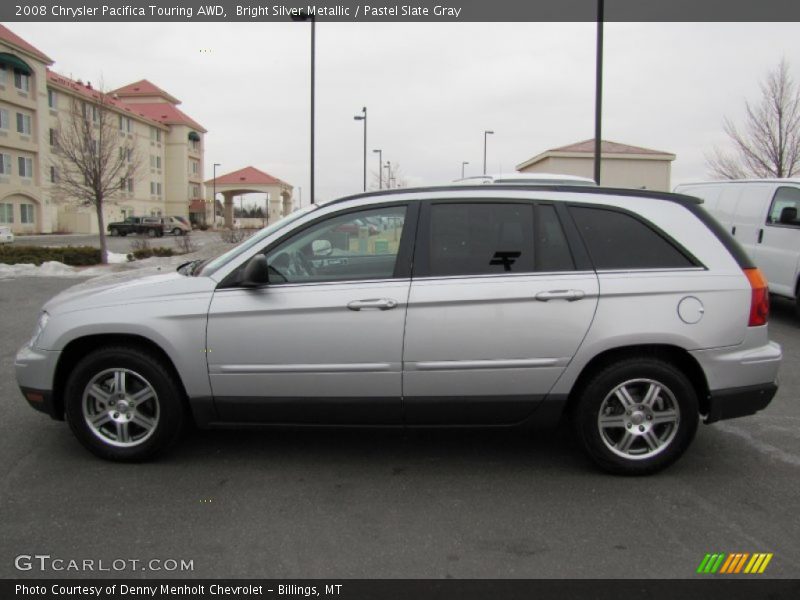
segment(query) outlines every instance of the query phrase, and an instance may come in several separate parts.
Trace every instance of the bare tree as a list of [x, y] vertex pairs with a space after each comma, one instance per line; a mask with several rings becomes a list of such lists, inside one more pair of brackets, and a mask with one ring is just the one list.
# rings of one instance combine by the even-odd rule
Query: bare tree
[[69, 118], [59, 122], [55, 140], [56, 152], [52, 161], [57, 170], [57, 177], [54, 186], [61, 195], [84, 206], [93, 206], [96, 212], [100, 241], [102, 262], [107, 264], [108, 256], [103, 209], [106, 204], [114, 201], [121, 191], [131, 189], [137, 172], [140, 168], [141, 160], [132, 141], [124, 134], [128, 127], [122, 128], [121, 114], [113, 109], [112, 100], [98, 89], [84, 99], [72, 97]]
[[369, 190], [375, 190], [379, 189], [379, 184], [383, 189], [400, 188], [408, 187], [408, 182], [399, 163], [391, 163], [391, 172], [384, 167], [382, 175], [379, 180], [379, 173], [375, 170], [370, 170], [370, 179]]
[[800, 92], [791, 77], [786, 59], [782, 59], [776, 69], [769, 72], [760, 86], [762, 95], [759, 104], [745, 103], [746, 117], [744, 127], [740, 130], [728, 117], [724, 119], [723, 128], [733, 145], [732, 153], [717, 148], [705, 158], [713, 175], [722, 179], [735, 179], [751, 177], [762, 178], [770, 177], [781, 178], [790, 177], [800, 172]]

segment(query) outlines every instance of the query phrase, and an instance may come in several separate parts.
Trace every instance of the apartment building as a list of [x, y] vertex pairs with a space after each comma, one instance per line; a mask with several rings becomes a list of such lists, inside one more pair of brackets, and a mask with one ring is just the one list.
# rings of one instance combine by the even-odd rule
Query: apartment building
[[[57, 132], [73, 116], [76, 108], [96, 104], [102, 93], [87, 82], [71, 79], [50, 69], [54, 60], [0, 24], [0, 224], [9, 225], [16, 234], [61, 232], [97, 233], [95, 208], [82, 206], [76, 198], [65, 197], [56, 184], [59, 178]], [[127, 180], [125, 188], [105, 204], [106, 223], [133, 215], [173, 215], [188, 216], [190, 202], [204, 197], [203, 180], [204, 128], [178, 108], [179, 100], [147, 80], [141, 80], [104, 94], [103, 104], [112, 114], [113, 121], [125, 146], [131, 149], [130, 158], [138, 157], [139, 167], [134, 178]]]

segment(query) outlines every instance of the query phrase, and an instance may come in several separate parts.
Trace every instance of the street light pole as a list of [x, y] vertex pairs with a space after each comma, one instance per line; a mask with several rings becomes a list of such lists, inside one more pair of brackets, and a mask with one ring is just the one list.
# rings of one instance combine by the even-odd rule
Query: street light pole
[[363, 106], [362, 109], [362, 115], [358, 115], [354, 116], [354, 120], [358, 120], [363, 121], [364, 128], [363, 153], [363, 191], [367, 192], [366, 191], [366, 187], [367, 157], [367, 107]]
[[386, 167], [388, 172], [387, 179], [387, 188], [391, 189], [391, 182], [392, 178], [391, 169], [391, 163], [392, 162], [388, 161], [386, 163]]
[[377, 153], [379, 157], [379, 190], [383, 189], [382, 188], [382, 164], [383, 166], [382, 157], [382, 149], [375, 149], [374, 148], [373, 153]]
[[[216, 222], [216, 168], [222, 165], [219, 163], [213, 163], [213, 174], [212, 187], [213, 191], [212, 206], [212, 213], [214, 217], [213, 221]], [[216, 227], [215, 223], [213, 226]]]
[[465, 175], [465, 166], [469, 164], [469, 162], [467, 161], [463, 161], [461, 167], [461, 178], [464, 179]]
[[311, 63], [310, 78], [311, 82], [310, 97], [310, 198], [310, 203], [314, 204], [315, 196], [315, 22], [316, 22], [314, 14], [309, 14], [306, 9], [301, 9], [298, 13], [290, 15], [292, 20], [298, 22], [311, 21]]
[[483, 174], [486, 174], [487, 141], [487, 135], [494, 134], [494, 131], [490, 130], [484, 130], [484, 141], [483, 164]]
[[601, 169], [601, 144], [602, 140], [601, 133], [602, 89], [603, 38], [604, 0], [598, 0], [597, 5], [597, 23], [596, 76], [595, 105], [595, 132], [594, 155], [594, 178], [597, 185], [600, 185]]

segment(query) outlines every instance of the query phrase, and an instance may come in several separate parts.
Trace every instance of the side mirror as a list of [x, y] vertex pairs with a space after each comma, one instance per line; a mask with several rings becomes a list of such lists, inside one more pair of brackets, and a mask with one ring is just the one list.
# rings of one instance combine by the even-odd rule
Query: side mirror
[[314, 240], [312, 243], [312, 252], [314, 256], [329, 256], [333, 250], [331, 242], [328, 240], [322, 239], [320, 240]]
[[269, 282], [269, 274], [267, 260], [263, 254], [257, 254], [249, 260], [245, 267], [241, 281], [238, 283], [243, 287], [258, 287]]

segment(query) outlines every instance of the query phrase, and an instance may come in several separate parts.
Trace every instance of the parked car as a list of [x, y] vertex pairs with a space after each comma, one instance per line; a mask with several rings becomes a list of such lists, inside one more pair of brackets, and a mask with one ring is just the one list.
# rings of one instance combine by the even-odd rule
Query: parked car
[[687, 184], [679, 186], [675, 190], [702, 198], [706, 209], [738, 240], [765, 275], [772, 293], [795, 300], [800, 313], [800, 220], [797, 215], [800, 208], [800, 179], [763, 179]]
[[164, 233], [164, 220], [160, 217], [139, 217], [133, 216], [127, 218], [123, 221], [110, 223], [107, 227], [109, 233], [113, 236], [125, 236], [129, 234], [145, 234], [151, 237], [161, 237]]
[[15, 239], [10, 227], [4, 226], [0, 226], [0, 244], [5, 243], [12, 243]]
[[170, 216], [163, 219], [165, 233], [170, 233], [176, 236], [185, 235], [192, 232], [192, 228], [187, 219], [179, 216]]
[[[769, 305], [766, 280], [734, 239], [690, 197], [658, 192], [608, 190], [589, 186], [564, 187], [481, 185], [383, 191], [353, 196], [295, 212], [213, 260], [185, 263], [175, 272], [114, 283], [98, 281], [69, 289], [45, 304], [31, 340], [16, 356], [17, 381], [30, 405], [56, 419], [66, 419], [77, 438], [99, 457], [121, 461], [149, 460], [173, 445], [190, 419], [203, 428], [242, 424], [541, 427], [569, 418], [587, 455], [605, 470], [631, 474], [651, 473], [668, 466], [686, 451], [699, 424], [752, 414], [768, 405], [776, 391], [781, 347], [767, 338]], [[398, 226], [351, 245], [345, 257], [331, 243], [343, 228], [369, 218], [386, 219]]]

